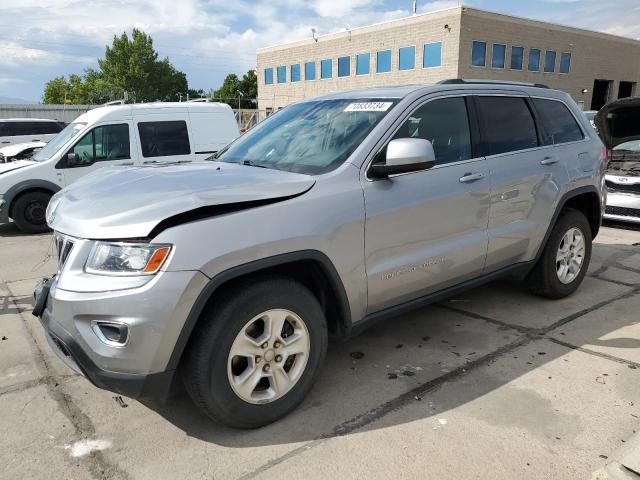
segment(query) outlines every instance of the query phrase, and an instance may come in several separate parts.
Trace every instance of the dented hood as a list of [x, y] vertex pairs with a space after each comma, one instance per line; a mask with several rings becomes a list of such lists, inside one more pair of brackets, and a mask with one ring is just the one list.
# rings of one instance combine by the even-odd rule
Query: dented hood
[[[173, 224], [214, 215], [217, 211], [209, 207], [233, 205], [235, 209], [254, 206], [270, 200], [275, 201], [304, 193], [314, 185], [315, 181], [312, 176], [242, 165], [218, 162], [201, 162], [190, 164], [170, 164], [132, 168], [104, 168], [79, 180], [55, 195], [52, 199], [47, 210], [47, 221], [50, 227], [65, 234], [82, 238], [105, 239], [146, 238], [159, 224], [176, 219]], [[194, 212], [192, 219], [188, 212]]]
[[606, 147], [611, 150], [618, 145], [630, 141], [640, 139], [640, 97], [619, 99], [604, 106], [597, 114], [594, 121], [598, 132]]

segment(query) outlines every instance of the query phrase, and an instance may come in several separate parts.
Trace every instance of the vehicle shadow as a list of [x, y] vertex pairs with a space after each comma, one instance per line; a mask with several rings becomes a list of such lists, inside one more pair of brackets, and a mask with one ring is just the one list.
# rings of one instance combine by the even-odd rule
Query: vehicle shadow
[[9, 222], [11, 223], [0, 224], [0, 238], [5, 237], [5, 238], [16, 237], [24, 237], [37, 236], [48, 235], [51, 233], [49, 232], [41, 234], [32, 234], [23, 232], [18, 229], [14, 222]]
[[[615, 348], [623, 358], [640, 347], [640, 338], [612, 337], [613, 332], [637, 323], [637, 317], [631, 305], [606, 317], [606, 321], [585, 321], [587, 315], [599, 315], [610, 304], [634, 300], [640, 291], [640, 283], [631, 286], [618, 284], [588, 276], [582, 286], [574, 295], [562, 300], [547, 300], [530, 295], [522, 284], [505, 280], [497, 281], [442, 302], [393, 319], [373, 327], [354, 339], [331, 343], [323, 371], [311, 393], [293, 413], [273, 424], [256, 430], [235, 430], [215, 423], [202, 414], [183, 391], [166, 406], [155, 411], [191, 437], [234, 448], [303, 442], [389, 426], [393, 422], [407, 423], [435, 416], [482, 397], [581, 347], [593, 348], [599, 346]], [[432, 405], [430, 400], [437, 390], [463, 377], [467, 380], [455, 383], [455, 393]], [[426, 408], [402, 410], [402, 415], [386, 415], [420, 400]], [[622, 262], [639, 251], [634, 247], [624, 247]], [[507, 366], [495, 369], [486, 368], [494, 362], [501, 362]], [[505, 319], [513, 318], [515, 329], [505, 324]], [[620, 245], [603, 245], [605, 252]], [[527, 416], [527, 405], [522, 405], [523, 416]], [[562, 340], [552, 344], [551, 337]], [[621, 262], [619, 254], [613, 262]], [[640, 265], [633, 266], [640, 274]], [[576, 419], [567, 419], [569, 425]]]

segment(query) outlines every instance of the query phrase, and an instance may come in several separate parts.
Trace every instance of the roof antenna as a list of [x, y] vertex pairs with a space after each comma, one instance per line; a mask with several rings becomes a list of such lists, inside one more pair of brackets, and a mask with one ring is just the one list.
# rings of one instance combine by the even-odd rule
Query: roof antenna
[[412, 5], [412, 11], [413, 15], [417, 15], [417, 0], [413, 0]]

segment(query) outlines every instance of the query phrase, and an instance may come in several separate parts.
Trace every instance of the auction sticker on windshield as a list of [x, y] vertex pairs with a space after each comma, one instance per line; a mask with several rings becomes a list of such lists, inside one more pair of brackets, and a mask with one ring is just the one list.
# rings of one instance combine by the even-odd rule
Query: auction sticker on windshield
[[391, 102], [364, 102], [360, 103], [353, 103], [347, 106], [344, 111], [349, 112], [361, 111], [366, 112], [386, 111], [394, 104]]

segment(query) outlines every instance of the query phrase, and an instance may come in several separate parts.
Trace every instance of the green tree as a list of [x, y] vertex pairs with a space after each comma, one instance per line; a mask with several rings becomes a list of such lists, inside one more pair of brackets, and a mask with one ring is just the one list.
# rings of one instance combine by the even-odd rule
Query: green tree
[[91, 104], [104, 103], [111, 100], [122, 99], [126, 93], [131, 101], [140, 102], [157, 101], [175, 101], [186, 94], [188, 90], [186, 75], [175, 68], [167, 58], [159, 60], [150, 36], [139, 30], [133, 29], [130, 39], [126, 32], [118, 37], [114, 36], [112, 45], [106, 47], [105, 58], [98, 60], [99, 70], [87, 69], [83, 77], [76, 75], [70, 75], [68, 80], [63, 77], [58, 77], [47, 83], [43, 96], [44, 103], [63, 103], [65, 98], [70, 102], [76, 104], [86, 103]]
[[45, 87], [43, 95], [43, 99], [44, 103], [55, 104], [63, 104], [65, 101], [65, 95], [70, 91], [70, 87], [68, 83], [64, 76], [60, 76], [53, 79], [48, 82]]
[[217, 90], [213, 92], [212, 97], [230, 105], [232, 108], [236, 108], [240, 105], [241, 108], [256, 108], [255, 104], [251, 100], [257, 98], [257, 78], [253, 70], [249, 70], [240, 80], [236, 74], [228, 74], [225, 79], [222, 86]]

